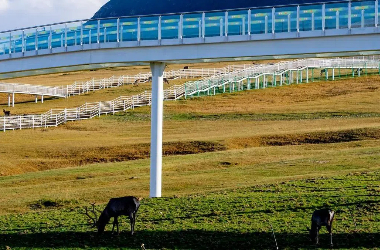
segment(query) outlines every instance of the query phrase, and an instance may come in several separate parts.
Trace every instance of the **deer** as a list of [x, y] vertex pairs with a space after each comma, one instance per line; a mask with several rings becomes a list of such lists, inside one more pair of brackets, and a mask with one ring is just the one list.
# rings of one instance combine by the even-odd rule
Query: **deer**
[[4, 109], [3, 110], [4, 116], [10, 116], [10, 111], [8, 111]]
[[322, 209], [318, 210], [315, 210], [312, 215], [311, 222], [311, 229], [307, 228], [307, 231], [308, 229], [310, 235], [310, 239], [316, 243], [318, 246], [319, 242], [319, 230], [320, 230], [322, 226], [326, 226], [326, 228], [330, 235], [330, 245], [333, 246], [332, 237], [332, 225], [335, 213], [333, 210], [327, 209]]
[[116, 224], [117, 230], [117, 236], [120, 233], [119, 228], [118, 217], [122, 215], [128, 216], [130, 220], [131, 230], [131, 235], [134, 235], [134, 230], [136, 218], [136, 214], [140, 206], [140, 203], [138, 198], [131, 196], [124, 197], [116, 198], [111, 198], [97, 221], [97, 215], [95, 211], [95, 203], [91, 204], [92, 206], [92, 212], [95, 217], [91, 216], [86, 206], [85, 211], [85, 215], [89, 217], [93, 222], [92, 228], [97, 226], [98, 234], [102, 234], [105, 230], [106, 226], [112, 217], [114, 218], [112, 232], [113, 234]]

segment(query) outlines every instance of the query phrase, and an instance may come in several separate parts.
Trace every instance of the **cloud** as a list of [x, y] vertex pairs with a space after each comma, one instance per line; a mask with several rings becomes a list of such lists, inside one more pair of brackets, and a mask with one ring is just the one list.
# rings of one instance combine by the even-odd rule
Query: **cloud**
[[9, 30], [19, 28], [29, 27], [54, 23], [91, 18], [98, 9], [109, 0], [11, 0], [0, 0], [0, 31]]
[[0, 13], [1, 13], [5, 11], [9, 8], [9, 0], [0, 0]]

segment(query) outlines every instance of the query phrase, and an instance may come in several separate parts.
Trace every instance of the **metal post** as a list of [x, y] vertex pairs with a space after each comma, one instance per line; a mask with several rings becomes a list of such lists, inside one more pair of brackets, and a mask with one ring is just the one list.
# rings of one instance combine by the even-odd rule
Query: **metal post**
[[228, 12], [225, 12], [225, 35], [227, 38], [228, 34], [228, 20], [229, 16], [228, 18]]
[[50, 37], [49, 42], [49, 49], [52, 49], [52, 37], [53, 39], [52, 34], [52, 28], [50, 25], [50, 30], [49, 39]]
[[120, 20], [118, 17], [117, 22], [117, 42], [120, 42]]
[[44, 96], [42, 94], [41, 98], [41, 102], [42, 104], [44, 100]]
[[150, 65], [152, 73], [152, 104], [151, 111], [152, 109], [151, 122], [151, 148], [150, 181], [150, 197], [161, 197], [162, 187], [162, 139], [163, 117], [163, 97], [164, 99], [163, 90], [163, 75], [165, 67], [165, 63], [159, 62], [151, 62]]
[[349, 1], [348, 4], [348, 29], [351, 29], [352, 23], [352, 12], [351, 1]]
[[81, 20], [81, 32], [80, 37], [81, 35], [80, 40], [80, 44], [83, 45], [83, 23]]
[[266, 14], [265, 19], [265, 34], [269, 33], [268, 32], [268, 17]]
[[162, 25], [162, 18], [163, 17], [159, 16], [158, 27], [158, 40], [160, 41], [162, 37], [162, 33], [161, 29]]
[[137, 24], [137, 41], [139, 42], [141, 38], [141, 19], [139, 16]]
[[248, 35], [251, 35], [251, 11], [249, 8], [248, 13]]
[[65, 24], [65, 47], [67, 47], [67, 24]]
[[312, 31], [316, 30], [315, 29], [315, 16], [313, 11], [312, 16]]
[[322, 7], [322, 31], [325, 31], [325, 4], [323, 4]]
[[275, 8], [272, 8], [272, 34], [276, 33], [275, 32]]
[[297, 9], [297, 32], [301, 31], [300, 30], [300, 7], [298, 4]]
[[245, 17], [243, 17], [242, 20], [242, 35], [245, 35]]
[[39, 96], [35, 95], [35, 103], [38, 103], [38, 97]]
[[100, 41], [100, 20], [98, 20], [97, 25], [97, 42], [99, 45]]
[[14, 107], [15, 103], [15, 93], [12, 93], [12, 107]]
[[306, 71], [306, 83], [309, 83], [309, 69], [307, 66]]
[[[21, 43], [22, 48], [22, 52], [25, 52], [25, 45], [24, 47], [25, 43], [25, 39], [24, 30], [22, 32], [22, 45]], [[49, 47], [50, 49], [50, 46]]]
[[336, 14], [336, 29], [339, 29], [339, 25], [340, 27], [339, 22], [339, 11], [337, 11]]
[[179, 28], [178, 26], [179, 32], [179, 37], [177, 38], [182, 39], [183, 39], [183, 16], [181, 13], [180, 17]]
[[206, 28], [205, 19], [206, 21], [205, 17], [205, 13], [203, 11], [202, 16], [202, 30], [201, 28], [202, 34], [202, 38], [205, 38], [205, 26]]
[[36, 27], [35, 34], [35, 49], [37, 52], [38, 48], [38, 31]]
[[289, 13], [288, 18], [288, 32], [291, 32], [291, 17]]
[[376, 0], [375, 3], [375, 27], [379, 26], [378, 25], [378, 13], [379, 15], [378, 10], [378, 0]]
[[364, 28], [365, 24], [364, 15], [364, 9], [362, 9], [361, 12], [361, 28]]
[[335, 68], [332, 68], [332, 80], [335, 80]]

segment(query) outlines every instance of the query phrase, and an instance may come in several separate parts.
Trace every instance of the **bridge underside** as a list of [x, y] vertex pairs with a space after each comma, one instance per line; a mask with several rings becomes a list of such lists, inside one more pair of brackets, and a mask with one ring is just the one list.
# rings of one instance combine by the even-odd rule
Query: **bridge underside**
[[[115, 67], [135, 65], [148, 65], [152, 62], [163, 62], [167, 64], [222, 61], [258, 60], [263, 59], [281, 59], [300, 58], [371, 55], [380, 54], [380, 36], [376, 28], [362, 30], [356, 34], [350, 30], [332, 30], [321, 32], [309, 32], [277, 34], [270, 34], [262, 35], [260, 40], [256, 40], [254, 36], [242, 35], [244, 36], [223, 37], [176, 39], [157, 41], [123, 42], [115, 43], [83, 45], [27, 52], [1, 56], [0, 61], [0, 79], [59, 72], [84, 70], [108, 67]], [[263, 36], [268, 36], [265, 41]]]

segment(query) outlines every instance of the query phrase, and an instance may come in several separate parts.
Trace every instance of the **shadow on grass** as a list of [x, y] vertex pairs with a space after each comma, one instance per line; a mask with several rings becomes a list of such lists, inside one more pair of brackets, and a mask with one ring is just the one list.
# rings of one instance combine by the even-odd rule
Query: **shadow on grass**
[[[130, 236], [128, 231], [124, 231], [118, 236], [113, 236], [109, 231], [100, 237], [94, 232], [83, 233], [75, 232], [65, 232], [20, 234], [16, 233], [10, 234], [0, 234], [0, 248], [5, 250], [8, 245], [11, 249], [16, 248], [24, 248], [28, 249], [37, 248], [65, 248], [69, 249], [76, 248], [92, 248], [101, 249], [124, 248], [140, 249], [142, 242], [147, 249], [160, 249], [164, 248], [169, 249], [275, 249], [275, 245], [273, 237], [270, 232], [256, 232], [248, 233], [207, 231], [197, 230], [187, 230], [185, 231], [137, 231], [134, 236]], [[366, 248], [372, 249], [380, 245], [380, 233], [370, 233], [348, 234], [343, 233], [341, 234], [334, 234], [334, 249], [345, 248], [345, 249]], [[308, 240], [307, 234], [283, 233], [277, 233], [276, 237], [280, 249], [314, 249], [317, 247]], [[321, 234], [319, 247], [329, 249], [329, 236], [326, 234]]]

